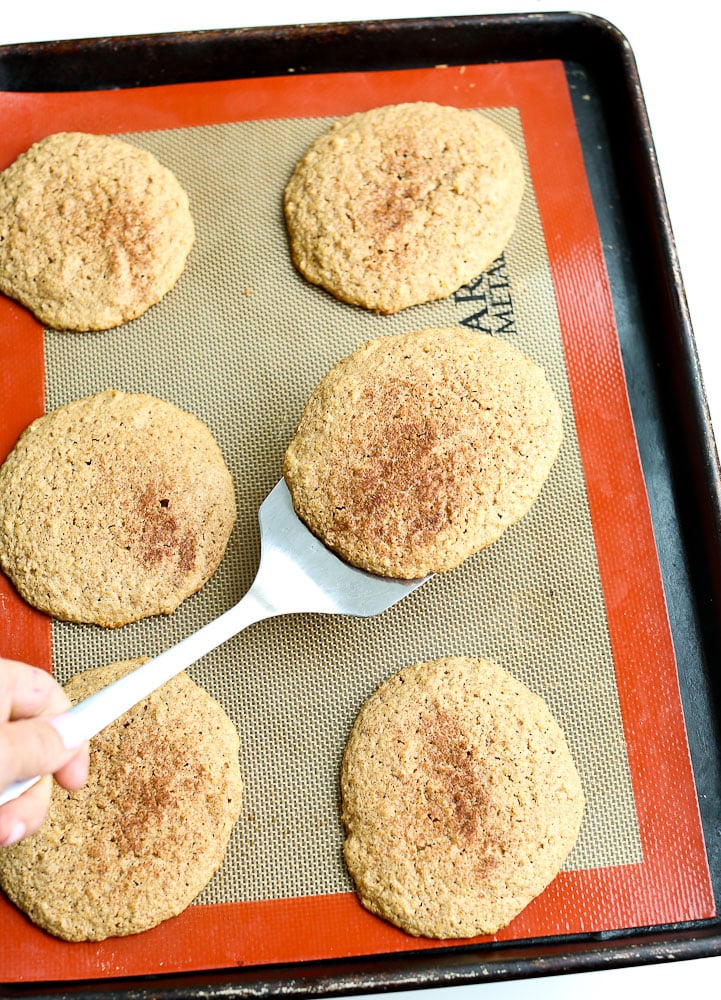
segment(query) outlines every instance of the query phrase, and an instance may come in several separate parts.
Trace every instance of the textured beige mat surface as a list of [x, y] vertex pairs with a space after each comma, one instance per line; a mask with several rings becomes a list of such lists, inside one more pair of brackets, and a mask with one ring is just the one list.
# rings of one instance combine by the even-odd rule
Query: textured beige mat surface
[[[580, 868], [640, 862], [641, 852], [603, 601], [549, 267], [530, 177], [516, 234], [503, 257], [484, 276], [447, 300], [382, 318], [336, 301], [298, 276], [290, 260], [282, 213], [282, 190], [294, 164], [329, 118], [247, 122], [127, 136], [152, 151], [177, 174], [189, 193], [198, 236], [186, 270], [173, 292], [138, 320], [104, 334], [68, 335], [46, 332], [46, 409], [109, 387], [153, 393], [199, 415], [212, 429], [235, 479], [239, 516], [224, 562], [213, 580], [169, 618], [146, 620], [113, 632], [58, 622], [53, 623], [53, 665], [61, 680], [86, 666], [163, 650], [239, 600], [251, 584], [260, 552], [256, 509], [280, 476], [283, 453], [310, 390], [335, 362], [369, 337], [458, 322], [506, 338], [544, 366], [563, 406], [565, 438], [559, 460], [532, 512], [492, 547], [445, 576], [436, 577], [401, 604], [373, 621], [296, 615], [257, 624], [193, 667], [190, 674], [225, 706], [239, 729], [246, 802], [224, 865], [198, 901], [256, 900], [351, 890], [342, 860], [337, 775], [344, 743], [360, 704], [382, 679], [409, 663], [444, 655], [481, 655], [497, 661], [544, 697], [565, 730], [584, 783], [588, 805], [579, 841], [566, 866]], [[523, 145], [518, 116], [510, 109], [489, 112]]]

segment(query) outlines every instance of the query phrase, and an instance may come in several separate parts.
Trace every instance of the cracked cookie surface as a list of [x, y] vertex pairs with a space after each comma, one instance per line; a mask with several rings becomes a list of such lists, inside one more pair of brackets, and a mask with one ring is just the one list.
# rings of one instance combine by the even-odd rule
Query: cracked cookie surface
[[542, 369], [507, 342], [458, 327], [425, 330], [370, 340], [336, 365], [313, 390], [286, 453], [283, 470], [297, 513], [313, 532], [348, 562], [385, 577], [415, 578], [450, 569], [498, 539], [506, 529], [520, 520], [535, 502], [557, 456], [563, 436], [560, 405]]
[[[230, 834], [240, 812], [243, 785], [238, 758], [239, 740], [235, 726], [217, 701], [182, 672], [90, 740], [90, 776], [84, 789], [70, 793], [55, 783], [47, 819], [36, 835], [0, 852], [0, 887], [33, 922], [55, 936], [70, 941], [95, 941], [142, 932], [181, 912], [193, 901], [222, 863]], [[64, 688], [73, 704], [89, 696], [144, 662], [140, 658], [91, 669], [72, 677]]]
[[0, 291], [24, 304], [45, 326], [66, 331], [94, 331], [110, 329], [141, 315], [173, 288], [184, 268], [196, 235], [187, 196], [174, 174], [150, 153], [116, 137], [76, 132], [55, 133], [37, 142], [0, 173]]
[[364, 907], [413, 935], [440, 939], [466, 938], [495, 933], [520, 913], [557, 875], [579, 836], [585, 801], [580, 779], [565, 737], [545, 702], [508, 672], [484, 659], [453, 657], [408, 666], [387, 680], [362, 706], [347, 742], [341, 769], [342, 815], [346, 836], [343, 855]]
[[23, 433], [0, 469], [0, 564], [26, 602], [58, 619], [115, 627], [155, 614], [168, 614], [212, 577], [222, 558], [236, 517], [234, 488], [230, 472], [208, 427], [197, 417], [153, 396], [110, 390], [74, 401], [37, 419]]
[[285, 189], [284, 206], [293, 262], [302, 275], [342, 300], [386, 315], [410, 306], [446, 297], [486, 269], [504, 250], [514, 229], [524, 187], [523, 167], [518, 153], [504, 129], [479, 112], [424, 102], [383, 106], [342, 119], [318, 138], [298, 163]]

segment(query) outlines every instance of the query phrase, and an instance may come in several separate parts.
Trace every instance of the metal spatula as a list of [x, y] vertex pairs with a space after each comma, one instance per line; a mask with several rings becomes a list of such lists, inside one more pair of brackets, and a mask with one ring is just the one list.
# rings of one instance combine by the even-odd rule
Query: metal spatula
[[[51, 720], [67, 748], [78, 747], [178, 673], [250, 625], [263, 619], [290, 613], [322, 613], [366, 617], [379, 614], [419, 587], [427, 578], [409, 581], [385, 578], [371, 574], [345, 563], [317, 539], [296, 515], [286, 483], [281, 479], [260, 507], [261, 555], [258, 571], [250, 590], [236, 605], [198, 631], [120, 679]], [[0, 805], [17, 797], [40, 779], [35, 777], [13, 783], [0, 793]]]

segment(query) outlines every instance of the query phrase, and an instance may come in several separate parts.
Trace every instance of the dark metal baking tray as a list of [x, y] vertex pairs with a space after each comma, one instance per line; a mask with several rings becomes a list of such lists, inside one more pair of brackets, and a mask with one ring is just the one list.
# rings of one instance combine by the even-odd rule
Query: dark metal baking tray
[[[721, 489], [719, 465], [666, 205], [636, 63], [628, 43], [612, 25], [590, 14], [558, 13], [464, 17], [244, 29], [0, 46], [0, 89], [7, 91], [74, 91], [280, 75], [559, 59], [565, 67], [608, 268], [627, 383], [660, 558], [680, 676], [681, 691], [717, 910], [721, 901], [721, 684], [718, 671], [721, 649]], [[3, 996], [174, 997], [188, 996], [329, 995], [466, 984], [721, 955], [721, 919], [699, 923], [641, 928], [629, 931], [468, 947], [464, 946], [390, 956], [155, 977], [90, 982], [2, 986]]]

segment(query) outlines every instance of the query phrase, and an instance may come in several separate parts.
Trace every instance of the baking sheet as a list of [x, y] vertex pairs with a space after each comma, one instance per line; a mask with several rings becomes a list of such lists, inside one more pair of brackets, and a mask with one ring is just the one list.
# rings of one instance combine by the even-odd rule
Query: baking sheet
[[[342, 95], [331, 77], [305, 79], [288, 86], [288, 80], [265, 80], [260, 86], [246, 87], [243, 83], [201, 89], [191, 92], [184, 88], [154, 91], [150, 100], [148, 94], [124, 94], [119, 104], [116, 96], [109, 102], [100, 101], [95, 110], [84, 99], [82, 115], [99, 114], [107, 131], [126, 131], [140, 120], [141, 129], [163, 129], [162, 137], [146, 136], [151, 146], [153, 142], [173, 141], [167, 130], [177, 120], [181, 93], [183, 112], [179, 120], [203, 133], [203, 149], [208, 148], [208, 119], [217, 115], [218, 100], [223, 110], [220, 120], [212, 122], [214, 128], [222, 126], [223, 119], [256, 122], [254, 129], [268, 129], [277, 122], [287, 122], [289, 116], [296, 124], [296, 147], [291, 142], [286, 149], [289, 165], [296, 152], [302, 152], [301, 131], [307, 127], [313, 132], [329, 113], [344, 113], [354, 109], [359, 98], [367, 106], [393, 99], [404, 99], [404, 94], [419, 94], [428, 99], [443, 95], [451, 103], [520, 109], [520, 118], [526, 114], [522, 132], [529, 147], [532, 176], [542, 212], [539, 216], [540, 231], [544, 233], [564, 337], [563, 343], [571, 376], [571, 388], [576, 388], [573, 408], [567, 410], [582, 442], [585, 434], [584, 473], [589, 484], [589, 508], [595, 529], [599, 554], [598, 578], [603, 579], [603, 595], [610, 620], [609, 647], [615, 643], [620, 707], [626, 713], [626, 740], [630, 743], [631, 758], [635, 752], [636, 780], [646, 790], [653, 769], [673, 767], [676, 787], [671, 790], [673, 796], [681, 796], [683, 822], [679, 825], [673, 822], [662, 830], [659, 826], [659, 806], [662, 804], [651, 797], [645, 803], [643, 794], [636, 798], [641, 803], [641, 840], [645, 833], [648, 848], [644, 862], [633, 851], [639, 848], [631, 836], [630, 855], [621, 852], [606, 860], [611, 864], [610, 872], [597, 869], [598, 859], [587, 856], [570, 882], [559, 881], [559, 897], [551, 895], [545, 901], [546, 913], [555, 911], [565, 920], [565, 928], [557, 922], [552, 929], [534, 924], [516, 928], [507, 939], [537, 935], [539, 933], [563, 933], [563, 931], [603, 930], [696, 919], [713, 915], [713, 900], [704, 874], [705, 863], [675, 685], [674, 654], [670, 642], [644, 488], [636, 480], [633, 507], [625, 512], [631, 514], [622, 534], [617, 531], [621, 514], [618, 501], [628, 502], [628, 473], [639, 476], [633, 434], [630, 434], [621, 367], [597, 232], [595, 231], [592, 209], [585, 190], [578, 201], [579, 166], [581, 166], [565, 76], [560, 65], [553, 68], [552, 79], [555, 82], [548, 91], [548, 77], [538, 77], [539, 66], [530, 67], [525, 97], [520, 96], [517, 82], [511, 85], [508, 80], [520, 80], [525, 67], [496, 67], [490, 73], [487, 68], [460, 67], [423, 73], [362, 74], [353, 78], [356, 88], [344, 88]], [[293, 406], [297, 410], [316, 375], [334, 353], [351, 344], [351, 339], [360, 334], [360, 329], [351, 334], [349, 330], [344, 341], [335, 318], [347, 308], [324, 301], [333, 318], [319, 327], [298, 324], [297, 312], [281, 311], [275, 314], [275, 324], [282, 315], [284, 335], [300, 328], [309, 334], [304, 344], [303, 358], [310, 356], [314, 364], [303, 365], [297, 377], [290, 380], [290, 394], [280, 394], [285, 406], [285, 433], [292, 424]], [[305, 899], [308, 886], [292, 885], [281, 890], [291, 902], [283, 907], [286, 931], [298, 929], [309, 921], [315, 926], [337, 907], [346, 914], [345, 906], [353, 904], [347, 893], [334, 894], [344, 886], [334, 883]], [[340, 940], [328, 938], [299, 944], [313, 933], [299, 935], [298, 946], [317, 950], [303, 953], [282, 948], [275, 940], [268, 951], [267, 946], [253, 953], [253, 944], [237, 945], [235, 959], [246, 964], [299, 958], [334, 958], [337, 954], [349, 954], [347, 934], [340, 934]], [[45, 381], [50, 388], [49, 401], [63, 400], [68, 388], [57, 372], [68, 372], [73, 365], [66, 352], [74, 349], [67, 338], [45, 337], [45, 360], [51, 375]], [[487, 314], [493, 298], [491, 274], [485, 287], [470, 288], [451, 302], [460, 323], [482, 313], [484, 308]], [[262, 497], [263, 487], [272, 485], [277, 477], [267, 462], [250, 461], [249, 467], [255, 471], [244, 508], [244, 528], [250, 538], [256, 502]], [[40, 120], [31, 124], [33, 115], [41, 116], [51, 110], [56, 117], [65, 101], [33, 97], [16, 116], [19, 128], [11, 135], [10, 144], [24, 141], [23, 130], [40, 127]], [[262, 311], [284, 301], [267, 288], [258, 295], [263, 279], [267, 279], [267, 269], [253, 274], [253, 280], [240, 282], [250, 293], [244, 306]], [[515, 289], [514, 302], [520, 302], [525, 296], [519, 294], [519, 278], [517, 269], [513, 280], [503, 277], [500, 268], [495, 271], [499, 308], [496, 311], [497, 329], [507, 336], [507, 312], [500, 289]], [[125, 352], [125, 377], [131, 382], [138, 378], [147, 390], [150, 376], [143, 349]], [[236, 551], [243, 553], [240, 563], [227, 562], [230, 574], [241, 589], [243, 582], [249, 583], [251, 566], [256, 555], [253, 545], [243, 545]], [[394, 951], [394, 948], [411, 947], [387, 938], [374, 920], [360, 951]], [[147, 965], [150, 944], [143, 959], [127, 966], [128, 952], [121, 947], [115, 951], [114, 974], [153, 971]], [[567, 154], [571, 150], [571, 177], [560, 177], [558, 159], [548, 157], [548, 132], [552, 132], [554, 144]], [[652, 678], [657, 687], [660, 683], [662, 713], [655, 713], [652, 705], [640, 708], [645, 695], [643, 677]], [[651, 566], [651, 582], [643, 572], [643, 581], [632, 566], [619, 574], [619, 559], [635, 551], [645, 568]], [[172, 311], [180, 307], [180, 296], [168, 299], [169, 314], [162, 318], [155, 312], [153, 320], [165, 326], [182, 324], [183, 316]], [[67, 659], [60, 651], [71, 630], [55, 628], [52, 648], [60, 670]], [[542, 82], [546, 87], [543, 114], [537, 109], [535, 123], [528, 94]], [[177, 963], [172, 955], [163, 957], [164, 969], [192, 968], [185, 945], [179, 951]], [[658, 907], [658, 889], [664, 906], [672, 896], [681, 901], [681, 910], [643, 910], [652, 897]], [[286, 667], [291, 660], [290, 648], [299, 633], [270, 636], [280, 646], [289, 649], [281, 665]], [[269, 448], [281, 456], [285, 438], [280, 433], [272, 443], [264, 439], [263, 458], [267, 458]], [[18, 627], [19, 642], [24, 643], [35, 628], [35, 633], [43, 631], [44, 623], [34, 622], [32, 628]], [[680, 847], [683, 860], [674, 874], [668, 867], [670, 845], [677, 854]], [[634, 676], [625, 676], [618, 663], [629, 665], [630, 649], [640, 656], [634, 667]], [[24, 328], [25, 318], [11, 307], [8, 329], [18, 332], [15, 323]], [[316, 630], [301, 633], [305, 650], [317, 647]], [[235, 430], [252, 454], [252, 443], [256, 438], [246, 429], [244, 438], [242, 429], [235, 424]], [[77, 101], [70, 100], [63, 113], [78, 121]], [[54, 956], [54, 974], [73, 978], [73, 973], [61, 973], [64, 966], [57, 954]], [[596, 892], [608, 899], [606, 912], [597, 911]], [[108, 372], [101, 366], [86, 365], [99, 379]], [[567, 901], [582, 902], [583, 913], [572, 913]], [[210, 600], [210, 591], [198, 600], [205, 615], [211, 607], [203, 602]], [[629, 582], [640, 585], [640, 593], [628, 596]], [[334, 824], [330, 814], [318, 826], [328, 829]], [[527, 336], [528, 322], [518, 323], [521, 337]], [[653, 731], [662, 721], [665, 734], [659, 743], [659, 733]], [[559, 202], [559, 191], [567, 201], [573, 190], [572, 205]], [[556, 701], [561, 711], [567, 702], [559, 693]], [[247, 934], [248, 922], [238, 925], [239, 934]], [[278, 148], [263, 142], [257, 143], [252, 148]], [[333, 774], [332, 754], [324, 773]], [[693, 864], [685, 853], [689, 843], [692, 845]], [[656, 752], [647, 753], [649, 733]], [[237, 446], [237, 437], [226, 440], [228, 448]], [[564, 218], [565, 227], [559, 224], [564, 210], [574, 217]], [[313, 349], [321, 340], [328, 353]], [[97, 353], [100, 340], [92, 338], [92, 347]], [[566, 270], [559, 280], [559, 259]], [[328, 909], [323, 909], [324, 894], [330, 891], [333, 894], [325, 900]], [[615, 438], [621, 420], [623, 432], [620, 439]], [[441, 625], [444, 642], [446, 638], [446, 618]], [[195, 113], [203, 123], [187, 121], [188, 116], [192, 119]], [[350, 696], [350, 702], [360, 697], [361, 689]], [[157, 955], [158, 939], [154, 938], [152, 950]], [[182, 378], [175, 391], [185, 391]], [[637, 729], [638, 721], [645, 714], [646, 722]], [[137, 373], [127, 359], [136, 359]], [[347, 719], [352, 715], [351, 705], [346, 705]], [[632, 623], [631, 629], [623, 627], [624, 619]], [[512, 254], [509, 254], [509, 270], [513, 271]], [[588, 596], [588, 586], [580, 588], [584, 596]], [[234, 426], [232, 420], [224, 426], [227, 431]], [[589, 274], [600, 284], [588, 283]], [[92, 962], [84, 975], [92, 975]], [[285, 275], [290, 282], [294, 280], [292, 272]], [[277, 675], [280, 684], [287, 674]], [[485, 99], [479, 101], [479, 86]], [[397, 631], [406, 637], [409, 629]], [[610, 516], [604, 504], [613, 508]], [[499, 626], [499, 636], [507, 630]], [[448, 601], [438, 603], [447, 609]], [[344, 633], [343, 644], [347, 643], [347, 633]], [[499, 652], [505, 647], [499, 640]], [[322, 646], [326, 656], [328, 644]], [[264, 231], [277, 233], [277, 228]], [[36, 641], [43, 646], [42, 636]], [[481, 310], [473, 303], [481, 302]], [[94, 357], [97, 362], [102, 350]], [[615, 898], [608, 894], [613, 889]], [[142, 945], [137, 950], [143, 955]]]

